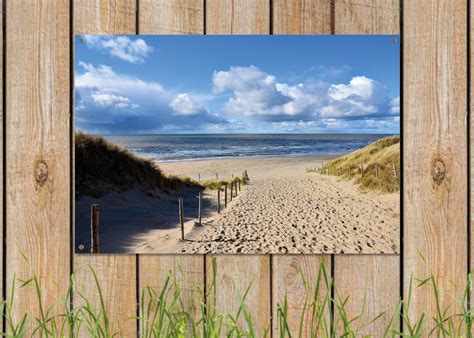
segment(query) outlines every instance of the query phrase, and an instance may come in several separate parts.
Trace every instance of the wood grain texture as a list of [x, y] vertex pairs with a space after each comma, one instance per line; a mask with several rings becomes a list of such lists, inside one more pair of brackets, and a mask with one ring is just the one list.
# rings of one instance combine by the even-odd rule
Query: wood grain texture
[[[199, 288], [203, 289], [205, 280], [204, 261], [204, 255], [141, 255], [139, 259], [139, 278], [140, 288], [142, 289], [146, 286], [154, 287], [159, 289], [165, 280], [168, 271], [174, 272], [181, 289], [184, 293], [184, 307], [194, 308], [191, 312], [197, 313], [197, 307], [202, 300], [197, 289]], [[169, 1], [147, 1], [140, 1], [139, 19], [140, 33], [147, 34], [202, 34], [204, 26], [204, 17], [203, 0], [199, 0], [185, 1], [181, 0]]]
[[[300, 330], [300, 323], [304, 311], [303, 324], [301, 332], [301, 337], [310, 337], [311, 331], [311, 311], [309, 310], [316, 284], [321, 262], [324, 261], [327, 277], [329, 280], [331, 271], [330, 256], [316, 255], [272, 255], [272, 299], [273, 307], [272, 311], [273, 325], [273, 336], [277, 338], [279, 333], [278, 328], [277, 313], [278, 305], [283, 305], [286, 296], [288, 301], [288, 323], [290, 331], [293, 335], [297, 335]], [[329, 292], [325, 286], [324, 278], [321, 277], [322, 288], [320, 293], [320, 297], [324, 297]], [[329, 323], [329, 310], [327, 319]], [[306, 287], [304, 279], [308, 284]], [[305, 300], [307, 302], [305, 310]]]
[[171, 283], [177, 283], [182, 293], [184, 305], [191, 314], [197, 315], [199, 310], [199, 306], [202, 301], [200, 292], [202, 292], [205, 280], [204, 273], [204, 255], [189, 256], [185, 255], [140, 255], [139, 260], [140, 270], [139, 282], [140, 280], [140, 292], [146, 287], [151, 287], [157, 290], [161, 290], [170, 271], [172, 276]]
[[83, 34], [134, 34], [136, 27], [136, 0], [74, 0], [74, 26], [75, 32], [83, 32]]
[[204, 30], [204, 0], [141, 0], [139, 3], [139, 30], [140, 34], [202, 34]]
[[[135, 337], [137, 333], [136, 311], [137, 307], [136, 290], [135, 257], [129, 255], [125, 256], [121, 255], [95, 255], [83, 254], [88, 259], [77, 259], [79, 255], [76, 255], [75, 269], [76, 279], [76, 292], [74, 296], [74, 305], [79, 306], [84, 304], [83, 300], [79, 294], [87, 298], [98, 312], [100, 309], [100, 301], [98, 289], [91, 268], [96, 272], [101, 290], [110, 319], [111, 332], [120, 332], [122, 337]], [[81, 337], [91, 337], [83, 324], [80, 334]]]
[[[208, 286], [212, 275], [212, 261], [215, 257], [218, 268], [216, 284], [218, 299], [208, 301], [214, 303], [219, 311], [234, 314], [240, 304], [240, 296], [251, 281], [253, 286], [251, 291], [247, 298], [247, 302], [253, 319], [257, 326], [257, 331], [260, 336], [265, 329], [270, 329], [271, 304], [270, 271], [270, 255], [262, 255], [234, 256], [230, 255], [216, 256], [208, 255], [206, 259], [207, 263], [207, 282]], [[206, 0], [206, 33], [211, 34], [270, 34], [269, 0]]]
[[399, 11], [400, 7], [399, 0], [334, 0], [334, 11], [335, 21], [334, 26], [337, 34], [398, 34], [400, 23]]
[[269, 0], [206, 0], [206, 34], [268, 34], [270, 31], [270, 4]]
[[[335, 296], [339, 304], [348, 296], [347, 311], [351, 319], [361, 314], [362, 309], [365, 309], [361, 319], [356, 323], [365, 325], [370, 322], [380, 314], [386, 312], [381, 318], [367, 326], [363, 327], [360, 334], [371, 334], [375, 337], [382, 336], [400, 299], [399, 286], [400, 275], [399, 263], [400, 257], [396, 255], [363, 256], [351, 255], [345, 256], [336, 256], [334, 269], [335, 291]], [[335, 314], [336, 324], [343, 324], [337, 321], [338, 313]]]
[[[37, 274], [45, 306], [51, 306], [65, 297], [70, 273], [70, 250], [69, 203], [69, 149], [69, 1], [11, 1], [6, 4], [7, 16], [6, 85], [6, 112], [7, 164], [6, 173], [8, 193], [6, 197], [7, 209], [7, 281], [7, 294], [11, 293], [13, 277], [26, 280]], [[32, 286], [16, 290], [15, 303], [12, 315], [17, 322], [27, 312], [34, 318], [39, 315], [38, 298]]]
[[[405, 234], [404, 267], [404, 286], [406, 297], [411, 274], [419, 278], [426, 278], [431, 271], [438, 279], [441, 307], [444, 308], [455, 299], [461, 299], [467, 272], [467, 132], [466, 128], [467, 118], [467, 0], [444, 1], [440, 0], [404, 1], [404, 138], [405, 142], [404, 159], [404, 184], [405, 196], [404, 223]], [[414, 290], [411, 317], [420, 316], [423, 311], [430, 317], [435, 314], [435, 301], [432, 290], [428, 287]], [[420, 258], [420, 254], [425, 257], [426, 263]], [[435, 174], [439, 178], [437, 183], [434, 178]]]
[[[217, 298], [213, 299], [212, 291], [207, 303], [219, 313], [224, 313], [235, 316], [239, 308], [243, 296], [249, 285], [252, 285], [245, 302], [248, 306], [249, 311], [256, 329], [257, 336], [262, 337], [265, 331], [270, 329], [271, 304], [270, 283], [270, 256], [231, 255], [215, 256], [217, 265], [215, 285]], [[212, 261], [214, 257], [206, 256], [207, 263], [206, 280], [208, 291], [212, 285], [213, 267]], [[239, 322], [246, 328], [245, 321], [242, 314]]]
[[291, 1], [283, 0], [273, 0], [273, 34], [331, 34], [331, 1], [327, 0], [295, 0]]
[[[372, 319], [384, 311], [394, 309], [399, 300], [400, 279], [396, 273], [400, 270], [399, 257], [390, 255], [380, 256], [369, 256], [335, 255], [334, 260], [334, 280], [341, 298], [349, 297], [350, 317], [356, 317], [364, 306], [367, 310], [367, 318]], [[335, 34], [399, 34], [399, 1], [353, 0], [335, 0], [334, 24]], [[388, 321], [388, 317], [384, 317], [363, 330], [378, 336], [382, 335]]]
[[[107, 291], [104, 293], [111, 321], [112, 330], [121, 330], [125, 337], [136, 336], [137, 322], [128, 318], [136, 315], [137, 302], [136, 295], [136, 255], [97, 255], [81, 254], [74, 256], [74, 268], [91, 266], [96, 272], [99, 277], [102, 288]], [[74, 11], [75, 34], [135, 34], [136, 30], [136, 1], [116, 1], [112, 2], [84, 0], [74, 0]], [[81, 269], [82, 272], [77, 275], [76, 279], [78, 285], [83, 285], [87, 294], [95, 304], [100, 300], [89, 269]], [[98, 9], [102, 10], [97, 14]], [[79, 298], [75, 295], [75, 300]]]

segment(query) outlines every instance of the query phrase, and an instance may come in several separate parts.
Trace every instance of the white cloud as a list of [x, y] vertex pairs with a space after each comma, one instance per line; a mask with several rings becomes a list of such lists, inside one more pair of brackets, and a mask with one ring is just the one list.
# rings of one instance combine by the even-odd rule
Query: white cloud
[[328, 97], [328, 104], [321, 108], [321, 115], [325, 117], [346, 117], [365, 116], [373, 114], [387, 114], [388, 106], [389, 101], [387, 88], [375, 80], [362, 76], [357, 76], [352, 78], [348, 84], [334, 84], [330, 86], [327, 93]]
[[400, 112], [400, 97], [396, 97], [390, 101], [390, 112], [392, 113], [399, 114]]
[[88, 35], [84, 35], [83, 38], [89, 48], [94, 48], [98, 50], [106, 52], [113, 56], [130, 63], [141, 63], [152, 53], [153, 47], [149, 46], [142, 38], [130, 38], [126, 36], [110, 36]]
[[112, 94], [97, 92], [93, 92], [92, 94], [91, 92], [91, 97], [95, 103], [102, 106], [107, 107], [113, 106], [119, 108], [125, 108], [130, 106], [130, 100], [126, 97]]
[[78, 127], [84, 130], [93, 130], [97, 132], [123, 133], [136, 132], [159, 132], [172, 127], [178, 129], [194, 129], [208, 123], [220, 123], [225, 124], [226, 120], [221, 117], [212, 114], [189, 93], [177, 94], [156, 82], [150, 81], [144, 81], [138, 78], [115, 72], [111, 67], [102, 65], [96, 66], [83, 62], [79, 62], [82, 72], [78, 72], [75, 78], [76, 102], [76, 120]]
[[195, 98], [193, 98], [190, 94], [186, 93], [180, 93], [171, 101], [170, 106], [174, 111], [176, 115], [195, 115], [200, 113], [204, 111], [205, 109], [202, 104], [198, 103]]
[[[275, 122], [282, 121], [306, 121], [335, 118], [350, 118], [396, 114], [396, 100], [390, 101], [387, 88], [378, 82], [365, 76], [355, 76], [348, 83], [336, 84], [329, 84], [323, 81], [309, 80], [293, 85], [286, 83], [279, 82], [275, 76], [266, 73], [254, 66], [247, 67], [232, 67], [227, 71], [213, 72], [213, 92], [219, 94], [230, 92], [231, 95], [226, 104], [226, 112]], [[334, 123], [328, 120], [328, 124]]]

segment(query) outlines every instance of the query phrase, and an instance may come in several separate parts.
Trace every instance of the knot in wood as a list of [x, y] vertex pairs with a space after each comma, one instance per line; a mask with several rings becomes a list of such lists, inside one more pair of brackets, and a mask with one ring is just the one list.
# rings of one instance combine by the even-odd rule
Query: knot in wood
[[446, 166], [444, 161], [440, 158], [437, 158], [433, 160], [432, 165], [432, 172], [431, 172], [433, 180], [439, 185], [441, 184], [445, 177], [446, 173]]
[[34, 172], [34, 176], [36, 181], [40, 186], [44, 186], [48, 178], [48, 166], [45, 160], [37, 160], [35, 166]]

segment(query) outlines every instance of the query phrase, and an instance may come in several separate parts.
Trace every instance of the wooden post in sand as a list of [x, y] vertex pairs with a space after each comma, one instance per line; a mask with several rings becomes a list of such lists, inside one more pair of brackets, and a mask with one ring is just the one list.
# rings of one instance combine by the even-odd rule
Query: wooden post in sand
[[184, 240], [185, 238], [184, 235], [184, 206], [183, 197], [179, 197], [179, 215], [181, 231], [181, 240], [185, 241]]
[[224, 189], [224, 207], [227, 208], [227, 184], [225, 184]]
[[217, 191], [217, 212], [220, 213], [220, 186]]
[[230, 199], [231, 202], [233, 198], [233, 183], [231, 183]]
[[200, 172], [198, 175], [198, 180], [200, 183], [201, 177]]
[[350, 180], [352, 176], [352, 167], [353, 166], [349, 165], [349, 176]]
[[241, 182], [239, 178], [238, 183], [238, 190], [241, 191]]
[[201, 224], [202, 218], [202, 192], [199, 192], [198, 203], [198, 224], [201, 225], [202, 223]]
[[235, 188], [234, 186], [235, 194], [236, 198], [238, 194], [237, 189], [237, 181], [234, 181]]
[[100, 209], [98, 204], [92, 204], [91, 207], [91, 253], [99, 253], [99, 211]]
[[360, 165], [361, 177], [363, 177], [364, 173], [364, 165], [362, 165], [364, 164]]
[[397, 172], [396, 170], [395, 163], [392, 163], [392, 171], [395, 178], [397, 178]]

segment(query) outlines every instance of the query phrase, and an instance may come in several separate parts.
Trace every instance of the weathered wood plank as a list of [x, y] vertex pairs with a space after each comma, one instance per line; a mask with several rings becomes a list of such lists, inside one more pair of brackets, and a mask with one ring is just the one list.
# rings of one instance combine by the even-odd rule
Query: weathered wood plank
[[171, 277], [170, 282], [177, 283], [181, 292], [184, 307], [196, 318], [200, 311], [199, 306], [202, 301], [200, 292], [204, 291], [204, 255], [197, 255], [193, 256], [183, 255], [140, 255], [139, 260], [140, 271], [139, 280], [141, 293], [145, 287], [152, 287], [159, 292], [163, 287], [169, 272], [171, 272]]
[[[273, 325], [273, 336], [278, 338], [279, 334], [278, 318], [277, 313], [278, 305], [283, 306], [286, 296], [288, 303], [288, 326], [293, 336], [297, 336], [300, 332], [302, 337], [311, 337], [311, 317], [312, 313], [310, 309], [321, 263], [323, 260], [326, 271], [328, 280], [331, 278], [331, 273], [330, 256], [326, 255], [272, 255], [272, 299], [273, 307], [272, 311]], [[325, 279], [321, 274], [321, 291], [319, 294], [321, 298], [327, 295], [328, 289], [325, 285]], [[327, 311], [327, 322], [329, 323], [329, 311]], [[303, 324], [300, 331], [300, 323], [303, 318]], [[330, 308], [326, 306], [327, 310]]]
[[270, 4], [269, 0], [206, 0], [206, 34], [268, 34], [270, 30]]
[[295, 0], [291, 1], [283, 0], [273, 0], [273, 34], [331, 34], [331, 1], [325, 0]]
[[[150, 286], [160, 289], [165, 281], [167, 272], [171, 271], [179, 284], [180, 288], [184, 293], [184, 306], [194, 307], [193, 311], [197, 311], [197, 307], [202, 300], [196, 289], [204, 287], [205, 276], [203, 255], [141, 255], [139, 259], [139, 281], [141, 290], [146, 286]], [[147, 1], [140, 1], [139, 18], [140, 33], [147, 34], [202, 34], [204, 29], [204, 13], [203, 0], [183, 1], [184, 0], [164, 1]]]
[[85, 34], [134, 34], [136, 30], [136, 0], [110, 0], [106, 1], [102, 0], [74, 0], [74, 26], [75, 32], [82, 32]]
[[400, 25], [400, 18], [399, 11], [400, 7], [399, 0], [335, 0], [334, 5], [334, 15], [335, 19], [334, 26], [337, 34], [398, 34]]
[[[65, 298], [69, 281], [70, 263], [69, 192], [69, 99], [69, 1], [46, 1], [36, 2], [20, 0], [8, 2], [6, 6], [8, 21], [6, 25], [7, 34], [6, 67], [6, 136], [8, 140], [6, 151], [7, 161], [6, 175], [8, 193], [6, 197], [7, 209], [7, 267], [6, 292], [11, 294], [13, 278], [26, 280], [36, 274], [42, 291], [43, 304], [48, 307]], [[16, 290], [15, 303], [12, 315], [17, 322], [26, 312], [33, 318], [39, 316], [38, 298], [32, 286]]]
[[[346, 306], [347, 313], [351, 319], [360, 315], [362, 310], [365, 309], [362, 317], [356, 324], [366, 325], [379, 315], [386, 311], [388, 312], [372, 324], [362, 327], [361, 334], [371, 334], [374, 336], [381, 336], [390, 320], [395, 308], [400, 300], [399, 284], [400, 276], [399, 262], [400, 258], [398, 255], [374, 255], [368, 256], [349, 255], [345, 256], [336, 256], [334, 268], [335, 292], [336, 299], [339, 303], [349, 296]], [[336, 312], [335, 316], [337, 319], [338, 315]]]
[[[270, 275], [270, 255], [241, 256], [211, 256], [206, 256], [207, 262], [206, 280], [208, 287], [212, 276], [212, 261], [215, 257], [218, 269], [216, 279], [217, 299], [208, 301], [214, 304], [220, 312], [235, 313], [240, 303], [240, 297], [251, 281], [252, 288], [247, 298], [247, 302], [252, 317], [257, 326], [257, 332], [260, 336], [265, 329], [270, 329], [271, 304]], [[206, 0], [206, 33], [211, 34], [266, 34], [270, 33], [269, 0], [223, 0]]]
[[[207, 263], [206, 280], [208, 292], [210, 296], [207, 303], [219, 313], [229, 314], [235, 317], [247, 288], [251, 286], [245, 302], [248, 306], [256, 331], [258, 337], [262, 337], [266, 330], [270, 330], [271, 303], [270, 294], [270, 256], [230, 255], [225, 255], [221, 256], [215, 256], [217, 266], [215, 284], [215, 288], [217, 299], [214, 299], [212, 292], [210, 290], [213, 283], [213, 256], [206, 256]], [[245, 327], [247, 327], [242, 313], [239, 323]]]
[[[467, 172], [467, 89], [467, 0], [444, 1], [440, 0], [404, 1], [404, 84], [404, 189], [404, 238], [405, 243], [404, 258], [404, 288], [406, 297], [411, 274], [419, 278], [426, 278], [431, 271], [438, 279], [440, 305], [443, 309], [455, 300], [461, 300], [467, 272]], [[429, 287], [414, 289], [410, 315], [414, 318], [426, 312], [429, 317], [436, 314], [435, 297]], [[426, 263], [420, 258], [420, 254], [425, 257]]]
[[[282, 303], [287, 295], [289, 308], [288, 325], [293, 335], [298, 334], [305, 300], [312, 297], [311, 291], [315, 285], [321, 261], [324, 260], [329, 279], [331, 270], [330, 263], [330, 256], [316, 255], [293, 255], [289, 256], [276, 255], [272, 256], [272, 307], [273, 335], [277, 337], [279, 328], [277, 313], [278, 305]], [[293, 1], [273, 0], [273, 34], [329, 34], [331, 30], [331, 1], [322, 0], [299, 0]], [[308, 337], [311, 333], [310, 310], [306, 310], [301, 334]], [[301, 273], [305, 277], [309, 285], [309, 290], [305, 288]], [[327, 290], [322, 290], [322, 295]]]
[[[74, 267], [80, 267], [91, 266], [96, 272], [103, 290], [111, 322], [112, 331], [121, 330], [126, 337], [136, 336], [137, 332], [136, 321], [128, 319], [136, 314], [137, 303], [136, 294], [136, 255], [95, 255], [81, 254], [74, 256]], [[74, 0], [74, 12], [75, 34], [136, 34], [136, 1], [122, 1], [106, 2], [98, 0]], [[83, 285], [86, 295], [90, 297], [94, 305], [98, 305], [99, 299], [91, 273], [89, 269], [83, 268], [76, 278], [78, 285]], [[80, 301], [79, 297], [75, 296], [75, 301]], [[82, 332], [85, 337], [88, 333]]]
[[[104, 300], [106, 309], [109, 317], [111, 332], [120, 332], [123, 337], [135, 337], [137, 334], [137, 324], [136, 317], [137, 313], [136, 284], [136, 267], [135, 256], [131, 255], [94, 255], [84, 254], [75, 256], [75, 268], [76, 292], [74, 296], [74, 306], [82, 306], [84, 302], [81, 295], [87, 298], [96, 309], [100, 310], [100, 302], [99, 291], [93, 276], [91, 269], [93, 269], [97, 275], [100, 287]], [[81, 327], [80, 337], [91, 337], [84, 324]]]
[[[353, 318], [358, 315], [365, 305], [367, 311], [367, 318], [372, 319], [377, 315], [385, 311], [395, 308], [399, 299], [400, 280], [397, 275], [400, 257], [391, 255], [381, 256], [367, 256], [335, 255], [334, 260], [334, 282], [342, 298], [349, 297], [348, 309], [352, 311], [348, 314]], [[334, 34], [399, 34], [399, 0], [390, 1], [358, 0], [335, 0], [334, 19]], [[388, 321], [387, 317], [384, 317], [364, 329], [365, 332], [369, 332], [377, 336], [381, 335]]]
[[204, 30], [204, 0], [141, 0], [139, 3], [139, 30], [140, 34], [202, 34]]

